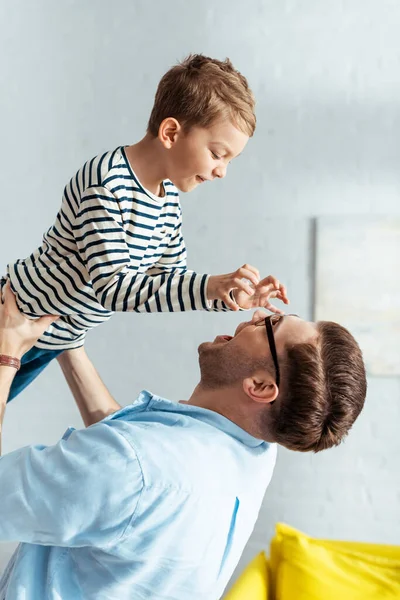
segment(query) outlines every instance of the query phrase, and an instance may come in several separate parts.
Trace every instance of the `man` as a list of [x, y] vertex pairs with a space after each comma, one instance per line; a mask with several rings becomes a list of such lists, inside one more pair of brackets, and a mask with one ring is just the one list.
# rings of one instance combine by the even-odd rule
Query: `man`
[[[52, 447], [29, 446], [0, 458], [0, 539], [21, 541], [0, 583], [0, 599], [147, 600], [218, 600], [251, 533], [275, 464], [276, 442], [295, 450], [315, 452], [339, 443], [347, 433], [363, 407], [366, 390], [365, 371], [359, 346], [348, 332], [336, 323], [308, 323], [295, 316], [269, 315], [257, 310], [251, 321], [239, 324], [233, 337], [220, 336], [199, 346], [200, 382], [187, 402], [175, 403], [143, 391], [135, 403], [121, 409], [104, 386], [82, 347], [64, 353], [58, 358], [88, 428], [80, 431], [68, 430], [61, 441]], [[30, 322], [18, 311], [12, 293], [7, 286], [4, 304], [0, 304], [0, 355], [17, 361], [48, 325], [45, 321]], [[4, 406], [15, 369], [11, 364], [0, 366], [0, 403]]]

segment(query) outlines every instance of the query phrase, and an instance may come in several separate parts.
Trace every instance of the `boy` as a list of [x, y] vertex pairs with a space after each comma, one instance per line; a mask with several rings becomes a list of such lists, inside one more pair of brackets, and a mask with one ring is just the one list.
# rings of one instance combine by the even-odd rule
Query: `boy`
[[[204, 181], [225, 176], [228, 163], [242, 151], [255, 130], [254, 99], [245, 78], [235, 70], [228, 59], [223, 62], [199, 55], [192, 55], [166, 73], [159, 84], [145, 137], [137, 143], [96, 157], [86, 163], [67, 184], [55, 223], [44, 235], [42, 245], [28, 257], [8, 265], [8, 276], [20, 310], [34, 319], [41, 315], [60, 315], [22, 360], [20, 369], [12, 385], [9, 401], [19, 393], [62, 351], [82, 346], [88, 330], [109, 319], [114, 311], [154, 312], [196, 310], [236, 310], [262, 306], [281, 313], [269, 303], [269, 298], [278, 298], [287, 304], [286, 289], [272, 276], [260, 281], [257, 269], [248, 265], [226, 275], [212, 276], [187, 271], [186, 252], [181, 230], [182, 220], [178, 191], [188, 192]], [[0, 364], [9, 359], [0, 355]]]

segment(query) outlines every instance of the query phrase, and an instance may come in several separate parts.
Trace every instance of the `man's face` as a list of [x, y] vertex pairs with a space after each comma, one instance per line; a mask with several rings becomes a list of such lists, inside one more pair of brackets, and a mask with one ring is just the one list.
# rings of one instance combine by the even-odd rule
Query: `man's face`
[[235, 127], [228, 119], [220, 119], [207, 128], [199, 127], [192, 127], [186, 134], [182, 129], [179, 133], [175, 142], [168, 153], [168, 177], [181, 192], [189, 192], [202, 183], [218, 178], [225, 177], [227, 168], [230, 161], [241, 153], [248, 141], [248, 136]]
[[[234, 336], [222, 335], [217, 336], [213, 342], [204, 342], [199, 347], [199, 359], [201, 374], [201, 383], [205, 386], [212, 388], [228, 387], [254, 374], [258, 364], [262, 364], [264, 360], [271, 366], [271, 374], [274, 369], [265, 326], [266, 312], [257, 309], [250, 321], [242, 322], [236, 329]], [[285, 346], [316, 341], [317, 336], [317, 329], [315, 323], [305, 321], [295, 316], [284, 316], [274, 315], [272, 324], [278, 360], [284, 355]]]

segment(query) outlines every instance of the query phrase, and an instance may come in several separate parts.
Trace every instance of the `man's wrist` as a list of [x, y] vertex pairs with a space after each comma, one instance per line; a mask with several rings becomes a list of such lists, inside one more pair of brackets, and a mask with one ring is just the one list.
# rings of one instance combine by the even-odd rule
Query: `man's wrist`
[[21, 361], [19, 357], [14, 353], [1, 353], [0, 351], [0, 366], [4, 366], [8, 367], [13, 368], [17, 371], [20, 369], [21, 365]]

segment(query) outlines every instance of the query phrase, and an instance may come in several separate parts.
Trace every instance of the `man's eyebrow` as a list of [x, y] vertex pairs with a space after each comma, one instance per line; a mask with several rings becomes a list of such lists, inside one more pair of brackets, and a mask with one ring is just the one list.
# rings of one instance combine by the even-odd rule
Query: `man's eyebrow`
[[275, 326], [273, 328], [274, 332], [277, 331], [281, 323], [283, 322], [285, 315], [281, 315], [281, 317], [277, 322]]
[[301, 318], [296, 314], [283, 314], [279, 320], [276, 324], [274, 328], [274, 332], [275, 331], [279, 328], [280, 325], [283, 321], [285, 317], [289, 316], [293, 316], [299, 318]]

